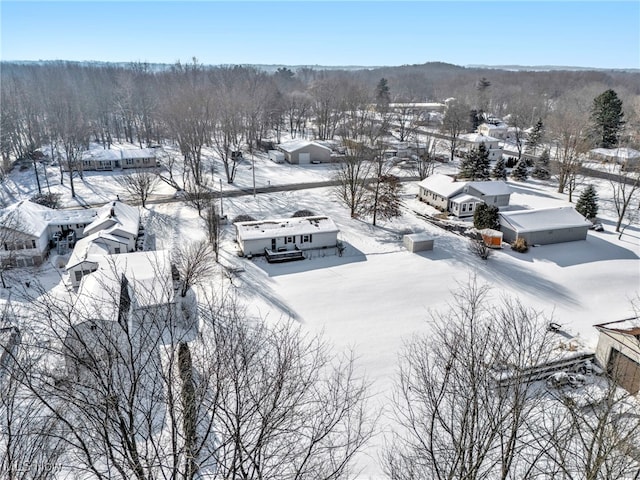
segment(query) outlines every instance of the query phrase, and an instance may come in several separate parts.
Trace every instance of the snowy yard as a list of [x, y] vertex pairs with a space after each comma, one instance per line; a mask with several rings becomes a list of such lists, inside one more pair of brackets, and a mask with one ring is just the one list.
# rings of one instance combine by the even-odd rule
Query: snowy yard
[[[542, 312], [590, 347], [594, 348], [598, 337], [593, 324], [621, 319], [633, 315], [631, 301], [638, 298], [640, 283], [640, 227], [630, 226], [619, 241], [614, 230], [615, 220], [605, 180], [593, 180], [600, 196], [600, 219], [605, 227], [605, 232], [589, 232], [586, 241], [534, 247], [525, 254], [516, 253], [507, 247], [494, 253], [486, 262], [469, 252], [467, 239], [432, 226], [413, 213], [431, 209], [416, 200], [416, 183], [405, 184], [403, 217], [374, 227], [366, 220], [351, 219], [347, 210], [336, 202], [330, 187], [224, 199], [224, 212], [231, 219], [240, 214], [248, 214], [257, 219], [288, 217], [301, 208], [332, 217], [340, 229], [339, 238], [347, 247], [342, 257], [331, 249], [314, 252], [311, 259], [287, 264], [269, 264], [262, 258], [246, 259], [237, 257], [232, 224], [225, 227], [222, 261], [237, 267], [233, 284], [251, 313], [275, 321], [291, 317], [313, 332], [322, 332], [337, 349], [353, 348], [359, 365], [370, 380], [379, 406], [387, 405], [396, 368], [399, 349], [413, 334], [429, 332], [429, 315], [444, 311], [472, 275], [492, 286], [492, 297], [519, 297], [524, 304]], [[177, 243], [205, 237], [202, 223], [194, 209], [180, 202], [150, 205], [143, 215], [147, 232], [156, 234], [158, 248], [168, 248]], [[332, 175], [325, 165], [296, 166], [275, 164], [263, 157], [255, 161], [256, 184], [260, 186], [327, 180]], [[556, 194], [554, 185], [530, 180], [522, 183], [509, 181], [512, 188], [511, 204], [528, 208], [568, 205], [566, 195]], [[75, 184], [79, 197], [85, 203], [99, 203], [114, 199], [121, 191], [109, 173], [86, 172], [85, 181]], [[2, 186], [2, 198], [7, 201], [28, 197], [34, 193], [34, 183], [30, 171], [10, 175]], [[435, 237], [435, 250], [416, 254], [408, 253], [401, 244], [403, 234], [424, 231]], [[51, 289], [59, 279], [60, 270], [49, 266], [22, 274], [36, 276]], [[236, 187], [247, 188], [252, 185], [251, 161], [241, 164]], [[49, 167], [51, 190], [63, 192], [65, 204], [72, 205], [67, 186], [59, 186], [54, 167]], [[369, 460], [362, 461], [364, 477], [377, 475], [376, 450], [372, 447]], [[171, 196], [174, 190], [161, 182], [158, 196]], [[235, 188], [223, 182], [225, 189]]]

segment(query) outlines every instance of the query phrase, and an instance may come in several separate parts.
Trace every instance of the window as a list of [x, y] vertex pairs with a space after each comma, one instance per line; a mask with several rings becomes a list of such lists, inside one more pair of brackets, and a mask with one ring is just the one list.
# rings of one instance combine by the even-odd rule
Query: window
[[466, 208], [467, 206], [464, 202], [462, 205], [462, 212], [466, 212]]
[[75, 278], [78, 283], [81, 279], [83, 274], [82, 275], [82, 271], [75, 271]]
[[307, 243], [312, 242], [312, 235], [310, 234], [306, 235], [302, 235], [301, 238], [301, 242], [303, 243]]
[[119, 254], [121, 253], [121, 249], [120, 247], [116, 247], [114, 250], [115, 254]]
[[285, 244], [290, 243], [294, 243], [294, 237], [292, 236], [288, 236], [286, 237], [285, 238]]
[[132, 165], [134, 164], [134, 160], [132, 159], [126, 159], [126, 164], [128, 165]]
[[32, 247], [30, 247], [35, 249], [36, 247], [36, 241], [32, 239], [31, 241]]

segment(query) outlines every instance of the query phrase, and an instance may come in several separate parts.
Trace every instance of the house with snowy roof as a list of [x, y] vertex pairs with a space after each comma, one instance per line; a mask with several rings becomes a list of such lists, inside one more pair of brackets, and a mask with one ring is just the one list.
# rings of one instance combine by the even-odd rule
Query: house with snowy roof
[[502, 159], [503, 150], [500, 144], [500, 139], [478, 133], [470, 133], [466, 134], [462, 134], [458, 136], [458, 143], [457, 150], [459, 154], [465, 154], [473, 150], [479, 149], [480, 145], [484, 145], [489, 154], [488, 157], [491, 161]]
[[616, 163], [621, 165], [632, 166], [634, 167], [640, 165], [640, 151], [626, 147], [622, 147], [618, 148], [613, 148], [609, 149], [605, 148], [598, 148], [590, 150], [591, 157], [599, 161], [607, 163]]
[[596, 361], [613, 379], [619, 385], [633, 395], [640, 395], [640, 316], [627, 319], [603, 323], [594, 326], [599, 332], [598, 342], [596, 350]]
[[588, 221], [572, 207], [558, 207], [537, 209], [499, 212], [499, 218], [504, 240], [510, 243], [522, 238], [530, 245], [542, 245], [574, 241], [586, 239], [588, 230], [592, 223]]
[[296, 139], [279, 144], [275, 147], [280, 151], [284, 153], [285, 159], [288, 163], [293, 164], [326, 163], [331, 161], [331, 157], [332, 149], [319, 143], [301, 139]]
[[[185, 298], [180, 295], [181, 288], [180, 279], [175, 278], [169, 250], [127, 253], [119, 255], [103, 256], [97, 260], [96, 272], [82, 278], [71, 324], [67, 331], [64, 343], [66, 351], [66, 367], [70, 376], [79, 377], [86, 368], [113, 368], [118, 360], [126, 361], [127, 357], [124, 353], [128, 350], [132, 341], [139, 347], [155, 348], [159, 344], [171, 344], [194, 339], [197, 333], [198, 321], [194, 291], [188, 290]], [[119, 347], [126, 350], [118, 352]]]
[[487, 137], [491, 137], [496, 139], [503, 140], [507, 137], [508, 132], [508, 128], [506, 124], [502, 123], [492, 124], [494, 123], [481, 123], [477, 128], [477, 133], [478, 133]]
[[90, 224], [86, 226], [83, 232], [83, 236], [89, 236], [97, 232], [102, 231], [120, 239], [125, 239], [127, 247], [126, 251], [131, 252], [135, 250], [136, 242], [140, 228], [140, 214], [137, 207], [130, 206], [119, 201], [112, 201], [97, 210], [95, 219]]
[[93, 149], [82, 153], [82, 166], [84, 170], [111, 171], [115, 169], [126, 169], [151, 168], [159, 166], [156, 154], [156, 150], [151, 148], [142, 148], [138, 149]]
[[460, 218], [472, 216], [477, 206], [482, 203], [500, 208], [509, 205], [511, 189], [504, 181], [458, 181], [453, 177], [441, 174], [433, 174], [418, 183], [420, 200], [442, 211], [448, 212]]
[[[236, 230], [236, 239], [242, 254], [246, 256], [265, 255], [270, 259], [277, 261], [280, 252], [282, 259], [297, 259], [304, 258], [303, 251], [312, 249], [336, 247], [338, 242], [337, 237], [339, 230], [331, 218], [324, 216], [309, 216], [259, 221], [239, 222], [234, 223]], [[297, 252], [297, 256], [289, 255], [283, 255], [289, 252]]]

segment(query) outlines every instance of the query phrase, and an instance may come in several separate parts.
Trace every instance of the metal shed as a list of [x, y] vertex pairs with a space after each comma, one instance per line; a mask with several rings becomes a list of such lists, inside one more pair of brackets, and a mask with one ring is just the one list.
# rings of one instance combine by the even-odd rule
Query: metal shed
[[505, 212], [500, 212], [500, 223], [504, 241], [512, 242], [519, 238], [523, 239], [530, 245], [536, 244], [541, 245], [559, 243], [586, 239], [588, 229], [591, 224], [586, 220], [572, 207], [551, 208]]
[[433, 250], [434, 244], [434, 239], [426, 233], [419, 233], [415, 234], [408, 234], [403, 236], [403, 244], [410, 252], [414, 253], [422, 251], [428, 251]]

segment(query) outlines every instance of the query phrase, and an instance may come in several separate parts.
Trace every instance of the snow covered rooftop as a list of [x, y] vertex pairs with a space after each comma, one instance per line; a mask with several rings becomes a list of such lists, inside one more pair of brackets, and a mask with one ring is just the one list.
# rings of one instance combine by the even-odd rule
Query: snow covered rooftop
[[48, 222], [45, 218], [45, 214], [56, 211], [48, 207], [26, 200], [7, 206], [0, 214], [0, 225], [4, 226], [10, 229], [34, 236], [39, 237], [44, 233], [48, 226]]
[[467, 184], [483, 194], [487, 196], [500, 195], [506, 195], [512, 193], [511, 189], [507, 183], [503, 181], [486, 181], [480, 182], [474, 181]]
[[504, 212], [499, 213], [502, 219], [512, 226], [517, 232], [522, 233], [547, 229], [578, 227], [584, 227], [592, 224], [589, 222], [572, 207], [554, 207], [549, 208]]
[[318, 147], [330, 151], [332, 150], [328, 147], [319, 143], [306, 140], [302, 139], [296, 139], [290, 141], [279, 144], [278, 148], [289, 153], [292, 153], [302, 149], [312, 144]]
[[118, 317], [118, 308], [123, 275], [127, 279], [129, 287], [129, 294], [134, 309], [145, 308], [168, 303], [173, 301], [173, 286], [169, 251], [163, 251], [138, 252], [104, 256], [99, 260], [98, 271], [83, 277], [79, 287], [78, 296], [78, 312], [83, 319], [94, 318], [116, 321]]
[[640, 317], [634, 317], [627, 319], [609, 322], [596, 325], [594, 326], [599, 330], [611, 330], [632, 335], [640, 335]]
[[298, 217], [283, 219], [278, 219], [261, 221], [239, 222], [235, 223], [238, 235], [243, 240], [289, 236], [310, 234], [324, 232], [322, 233], [338, 232], [338, 229], [333, 220], [325, 216], [312, 216], [310, 217]]
[[66, 269], [68, 270], [86, 261], [96, 263], [100, 260], [102, 256], [110, 254], [105, 241], [109, 241], [113, 243], [120, 243], [124, 245], [126, 250], [127, 240], [121, 237], [116, 236], [103, 231], [99, 231], [79, 240], [76, 244], [67, 263]]
[[94, 149], [84, 152], [83, 151], [82, 160], [111, 161], [117, 161], [129, 159], [146, 158], [150, 158], [155, 157], [156, 153], [154, 149], [146, 148], [140, 149]]
[[625, 159], [631, 159], [640, 158], [640, 151], [630, 148], [624, 147], [611, 149], [601, 148], [592, 149], [591, 152], [604, 156], [612, 158]]
[[84, 228], [84, 234], [89, 235], [100, 230], [122, 230], [134, 236], [137, 236], [139, 225], [140, 214], [137, 208], [130, 206], [118, 201], [109, 202], [98, 210], [95, 220]]
[[463, 188], [469, 183], [465, 181], [455, 181], [453, 177], [447, 175], [435, 173], [431, 175], [420, 182], [418, 185], [427, 190], [448, 198], [463, 190]]
[[483, 201], [479, 198], [470, 194], [462, 193], [451, 198], [451, 201], [459, 203], [464, 202], [481, 202]]
[[484, 135], [477, 133], [469, 133], [467, 134], [461, 134], [458, 138], [463, 141], [470, 143], [474, 143], [493, 142], [500, 142], [500, 140], [496, 138], [489, 136]]

